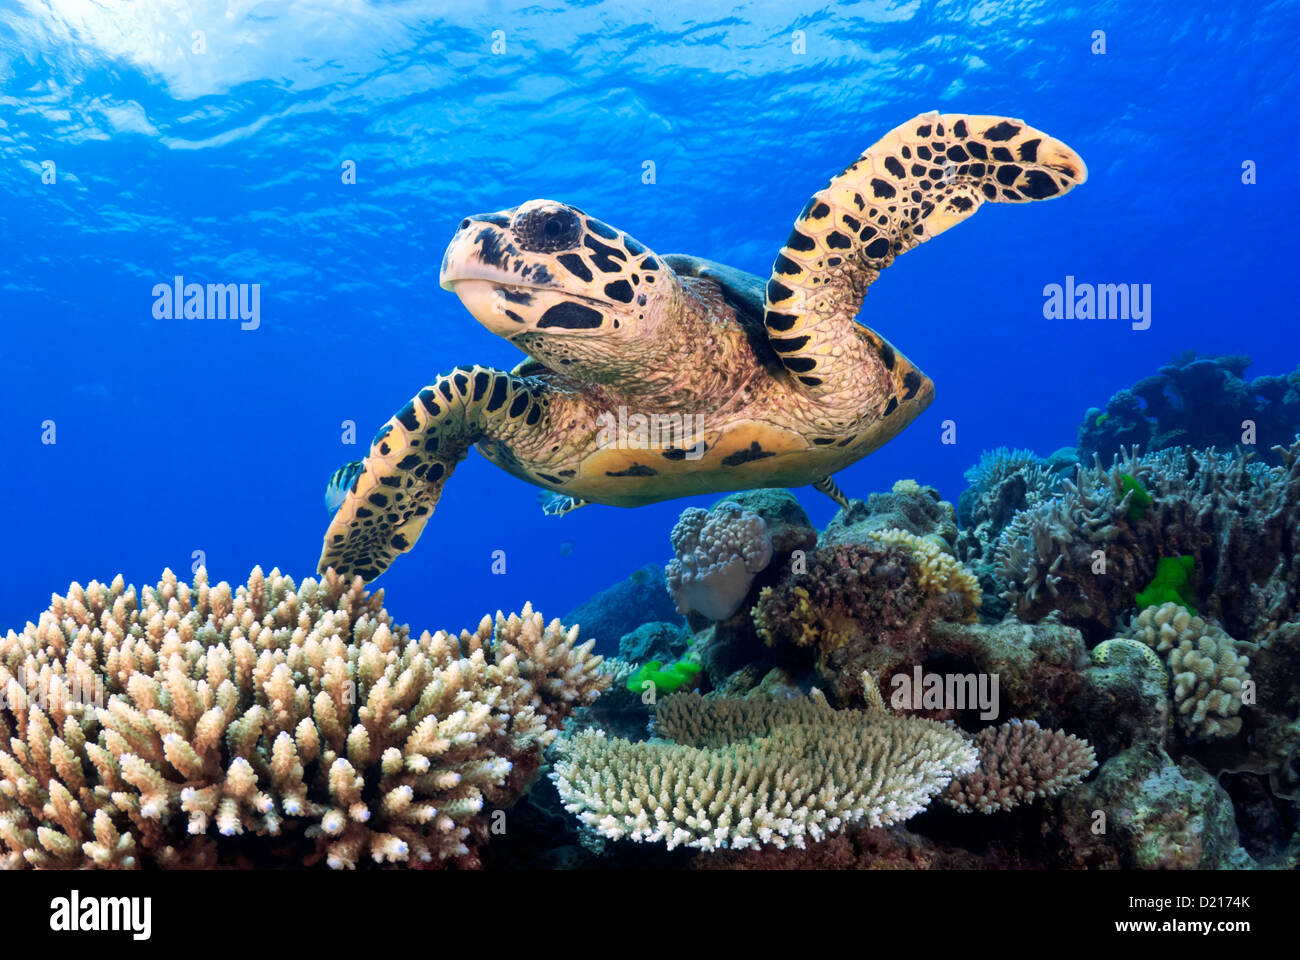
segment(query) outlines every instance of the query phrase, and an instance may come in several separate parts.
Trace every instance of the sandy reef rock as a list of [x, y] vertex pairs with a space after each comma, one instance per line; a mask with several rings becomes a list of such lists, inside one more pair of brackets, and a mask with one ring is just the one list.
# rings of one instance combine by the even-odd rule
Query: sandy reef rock
[[[1210, 773], [1188, 756], [1176, 764], [1163, 749], [1149, 745], [1136, 745], [1107, 760], [1094, 777], [1064, 796], [1060, 826], [1079, 865], [1131, 869], [1226, 869], [1255, 867], [1255, 862], [1240, 845], [1231, 798]], [[1104, 815], [1104, 833], [1093, 831]]]
[[957, 540], [957, 517], [954, 505], [942, 500], [936, 488], [918, 485], [915, 480], [906, 479], [896, 482], [889, 493], [871, 493], [866, 501], [854, 500], [834, 516], [818, 539], [818, 546], [825, 547], [867, 542], [871, 534], [899, 528], [916, 536], [936, 538], [951, 553]]

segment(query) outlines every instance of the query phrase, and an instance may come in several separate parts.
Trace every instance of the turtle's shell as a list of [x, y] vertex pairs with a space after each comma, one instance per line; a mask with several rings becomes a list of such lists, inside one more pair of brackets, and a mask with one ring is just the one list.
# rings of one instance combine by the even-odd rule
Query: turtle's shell
[[[661, 258], [681, 277], [695, 277], [715, 282], [739, 323], [753, 334], [748, 339], [762, 368], [752, 401], [736, 413], [717, 412], [685, 427], [695, 427], [686, 444], [673, 445], [682, 433], [661, 433], [658, 442], [638, 444], [635, 415], [628, 415], [588, 452], [578, 452], [566, 467], [564, 485], [552, 485], [535, 469], [518, 462], [513, 452], [490, 441], [477, 445], [481, 454], [503, 469], [531, 483], [589, 502], [630, 507], [693, 495], [766, 487], [793, 487], [811, 484], [856, 462], [891, 439], [912, 417], [900, 410], [888, 419], [859, 421], [846, 433], [815, 429], [808, 417], [799, 417], [792, 405], [807, 405], [797, 393], [781, 386], [787, 381], [763, 331], [763, 281], [735, 268], [687, 255], [670, 254]], [[559, 376], [531, 359], [517, 366], [513, 373], [555, 380]], [[924, 378], [913, 416], [925, 407], [934, 386]], [[858, 334], [879, 351], [884, 340], [866, 327], [857, 327]], [[703, 451], [681, 449], [703, 439]], [[650, 423], [642, 426], [654, 439]]]

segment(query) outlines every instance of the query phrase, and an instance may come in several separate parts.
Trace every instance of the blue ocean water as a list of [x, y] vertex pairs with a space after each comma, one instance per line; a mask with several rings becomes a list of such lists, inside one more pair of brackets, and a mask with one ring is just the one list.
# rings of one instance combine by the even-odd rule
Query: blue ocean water
[[[440, 257], [462, 217], [546, 196], [581, 206], [661, 253], [689, 252], [763, 275], [808, 196], [888, 130], [926, 109], [1019, 117], [1072, 145], [1089, 164], [1090, 181], [1060, 201], [995, 207], [897, 261], [872, 288], [861, 315], [936, 381], [935, 403], [896, 440], [836, 478], [856, 498], [911, 476], [955, 500], [982, 449], [1008, 444], [1045, 454], [1073, 442], [1082, 414], [1184, 350], [1254, 355], [1250, 376], [1287, 373], [1300, 359], [1295, 295], [1296, 7], [1293, 3], [759, 2], [745, 4], [332, 2], [258, 4], [4, 0], [0, 5], [0, 434], [5, 511], [0, 544], [0, 629], [21, 626], [75, 579], [154, 583], [165, 566], [186, 577], [199, 556], [214, 579], [243, 580], [254, 564], [312, 576], [326, 525], [323, 485], [423, 385], [460, 362], [513, 367], [519, 352], [478, 325], [437, 281]], [[702, 497], [629, 510], [592, 505], [560, 519], [543, 518], [533, 489], [472, 454], [453, 477], [421, 542], [378, 581], [395, 616], [417, 628], [458, 627], [527, 601], [555, 616], [645, 563], [666, 561], [673, 520]], [[1151, 284], [1151, 327], [1140, 331], [1124, 320], [1045, 320], [1043, 288], [1069, 276], [1081, 282]], [[259, 327], [245, 331], [238, 320], [155, 319], [153, 287], [179, 276], [188, 282], [260, 284]], [[819, 526], [835, 507], [807, 487], [796, 492]], [[346, 421], [355, 422], [357, 445], [343, 443]]]

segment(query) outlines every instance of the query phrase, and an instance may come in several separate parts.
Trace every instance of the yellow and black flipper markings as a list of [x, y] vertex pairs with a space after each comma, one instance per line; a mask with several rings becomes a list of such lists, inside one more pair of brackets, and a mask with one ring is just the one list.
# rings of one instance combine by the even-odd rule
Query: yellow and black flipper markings
[[323, 572], [330, 567], [348, 577], [359, 575], [367, 582], [379, 576], [398, 555], [411, 549], [420, 536], [439, 499], [444, 484], [475, 443], [488, 440], [509, 444], [522, 430], [544, 429], [550, 400], [542, 381], [480, 366], [464, 366], [438, 378], [413, 398], [378, 432], [365, 459], [348, 464], [335, 473], [326, 495], [329, 504], [332, 491], [338, 508], [326, 533], [318, 569]]
[[812, 485], [814, 489], [828, 496], [841, 508], [845, 509], [849, 507], [849, 501], [847, 497], [830, 476], [826, 476], [816, 481]]
[[[1083, 160], [1069, 146], [1013, 118], [928, 112], [892, 130], [809, 200], [776, 258], [766, 291], [765, 324], [770, 342], [790, 375], [813, 397], [844, 391], [846, 379], [861, 376], [859, 341], [852, 323], [873, 280], [898, 256], [970, 216], [984, 202], [1024, 202], [1061, 196], [1087, 178]], [[893, 370], [893, 351], [885, 343], [887, 369]]]

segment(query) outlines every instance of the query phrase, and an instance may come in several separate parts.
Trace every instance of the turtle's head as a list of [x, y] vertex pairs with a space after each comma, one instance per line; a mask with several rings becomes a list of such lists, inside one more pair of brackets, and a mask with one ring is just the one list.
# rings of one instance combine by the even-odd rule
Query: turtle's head
[[[603, 379], [608, 366], [619, 368], [634, 356], [627, 345], [657, 338], [679, 311], [683, 291], [675, 274], [652, 252], [636, 240], [575, 208], [553, 200], [534, 200], [508, 210], [464, 218], [443, 257], [440, 284], [455, 293], [479, 322], [553, 369]], [[610, 378], [623, 375], [616, 369], [608, 371]]]

